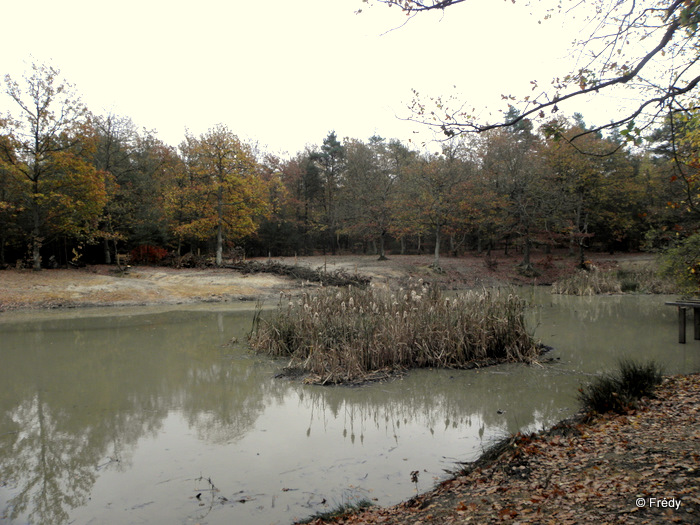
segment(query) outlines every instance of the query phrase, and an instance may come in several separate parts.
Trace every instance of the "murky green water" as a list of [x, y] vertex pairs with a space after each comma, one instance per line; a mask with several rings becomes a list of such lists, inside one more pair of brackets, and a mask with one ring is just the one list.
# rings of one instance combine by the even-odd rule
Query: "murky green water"
[[[676, 312], [659, 296], [612, 296], [588, 298], [551, 296], [546, 289], [525, 292], [534, 302], [530, 319], [538, 337], [553, 348], [553, 363], [540, 366], [507, 365], [476, 371], [417, 371], [400, 380], [358, 388], [313, 387], [272, 378], [280, 365], [251, 355], [241, 346], [226, 346], [233, 336], [244, 342], [252, 311], [232, 310], [232, 306], [89, 310], [0, 315], [0, 521], [11, 523], [145, 523], [258, 524], [285, 523], [363, 496], [386, 506], [431, 488], [456, 462], [473, 459], [494, 439], [516, 431], [544, 428], [576, 411], [575, 389], [592, 374], [609, 369], [622, 356], [653, 358], [665, 365], [668, 373], [700, 371], [700, 343], [690, 337], [687, 345], [677, 345]], [[420, 471], [417, 487], [409, 480], [413, 470]]]

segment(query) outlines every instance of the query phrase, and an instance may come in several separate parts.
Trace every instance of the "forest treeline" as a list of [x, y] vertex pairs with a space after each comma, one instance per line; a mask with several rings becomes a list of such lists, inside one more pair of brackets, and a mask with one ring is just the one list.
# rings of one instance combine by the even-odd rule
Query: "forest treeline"
[[681, 128], [662, 125], [642, 144], [633, 140], [625, 130], [606, 135], [592, 131], [571, 142], [565, 138], [588, 130], [582, 116], [558, 117], [536, 130], [526, 119], [513, 126], [444, 142], [439, 153], [429, 153], [399, 141], [374, 136], [368, 139], [340, 138], [334, 132], [288, 159], [268, 154], [243, 141], [225, 125], [217, 125], [198, 137], [188, 134], [176, 148], [161, 141], [156, 133], [137, 129], [128, 117], [92, 114], [54, 68], [36, 64], [20, 82], [5, 76], [6, 93], [14, 102], [15, 112], [0, 119], [0, 266], [40, 267], [114, 262], [116, 254], [130, 253], [144, 261], [155, 262], [191, 253], [211, 256], [216, 263], [243, 249], [248, 256], [351, 252], [356, 253], [433, 253], [437, 265], [441, 254], [458, 254], [467, 250], [518, 249], [524, 269], [531, 269], [530, 250], [565, 246], [583, 264], [586, 250], [653, 250], [673, 247], [694, 232], [697, 224], [697, 124], [692, 118]]

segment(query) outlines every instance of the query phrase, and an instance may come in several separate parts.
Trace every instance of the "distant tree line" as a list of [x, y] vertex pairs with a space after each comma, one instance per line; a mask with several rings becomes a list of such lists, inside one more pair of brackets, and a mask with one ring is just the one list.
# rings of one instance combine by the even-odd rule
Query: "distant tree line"
[[[139, 131], [128, 117], [92, 115], [71, 88], [52, 67], [36, 64], [19, 83], [6, 75], [6, 93], [15, 103], [16, 112], [0, 119], [0, 266], [42, 267], [115, 262], [117, 254], [132, 252], [151, 262], [192, 253], [211, 256], [217, 265], [241, 247], [249, 256], [327, 253], [372, 253], [383, 259], [389, 253], [432, 253], [437, 266], [441, 256], [472, 250], [489, 254], [494, 248], [518, 253], [524, 270], [532, 270], [531, 251], [565, 247], [583, 265], [587, 249], [610, 250], [664, 249], [695, 233], [700, 207], [697, 184], [700, 118], [695, 112], [681, 124], [668, 122], [652, 132], [643, 148], [620, 132], [590, 130], [579, 113], [568, 119], [558, 115], [537, 129], [511, 107], [505, 116], [516, 124], [473, 135], [458, 135], [443, 143], [440, 153], [427, 153], [395, 140], [375, 136], [365, 140], [344, 138], [331, 131], [320, 143], [285, 159], [259, 151], [221, 124], [196, 137], [188, 134], [177, 148], [163, 143], [154, 132]], [[574, 143], [561, 137], [581, 135]]]

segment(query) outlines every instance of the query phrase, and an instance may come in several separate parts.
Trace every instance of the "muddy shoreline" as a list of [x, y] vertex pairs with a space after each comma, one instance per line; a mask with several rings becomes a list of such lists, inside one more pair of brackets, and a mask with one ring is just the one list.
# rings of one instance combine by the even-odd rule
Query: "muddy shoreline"
[[644, 398], [637, 409], [623, 415], [609, 414], [588, 421], [580, 414], [537, 434], [514, 436], [500, 444], [496, 451], [479, 459], [466, 470], [439, 484], [434, 489], [391, 507], [378, 507], [334, 518], [308, 520], [312, 525], [335, 524], [402, 524], [527, 523], [700, 523], [700, 489], [698, 445], [700, 438], [700, 374], [667, 377], [652, 399]]

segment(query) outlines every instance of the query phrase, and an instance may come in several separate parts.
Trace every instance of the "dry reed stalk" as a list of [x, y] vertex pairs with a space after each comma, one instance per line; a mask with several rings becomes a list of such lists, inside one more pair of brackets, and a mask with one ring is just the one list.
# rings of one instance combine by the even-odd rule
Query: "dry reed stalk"
[[526, 329], [524, 319], [525, 301], [512, 292], [497, 290], [472, 291], [452, 297], [445, 297], [439, 290], [425, 286], [420, 283], [392, 292], [375, 288], [361, 289], [351, 286], [338, 289], [326, 288], [313, 295], [305, 294], [295, 300], [288, 300], [268, 319], [263, 319], [251, 334], [250, 344], [256, 351], [291, 359], [290, 366], [303, 369], [318, 381], [331, 383], [354, 382], [378, 371], [392, 372], [421, 367], [464, 368], [505, 361], [533, 361], [539, 353], [539, 346]]

